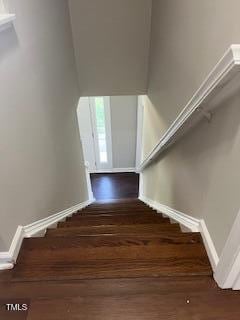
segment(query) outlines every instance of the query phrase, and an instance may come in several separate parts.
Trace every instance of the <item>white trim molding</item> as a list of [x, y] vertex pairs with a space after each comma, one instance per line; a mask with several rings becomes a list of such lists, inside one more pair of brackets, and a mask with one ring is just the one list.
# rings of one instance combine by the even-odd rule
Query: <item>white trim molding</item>
[[55, 224], [69, 216], [70, 216], [75, 212], [84, 208], [93, 202], [93, 200], [89, 200], [82, 203], [76, 205], [72, 207], [50, 216], [23, 227], [25, 235], [25, 237], [31, 237], [36, 234], [47, 229], [49, 227]]
[[104, 169], [94, 170], [90, 170], [90, 173], [125, 173], [136, 172], [136, 168], [114, 168], [110, 169]]
[[141, 172], [139, 172], [139, 192], [138, 196], [141, 201], [145, 202], [146, 201], [142, 200], [144, 197], [144, 188], [143, 173]]
[[160, 139], [153, 149], [140, 165], [138, 171], [143, 171], [145, 167], [149, 165], [159, 154], [172, 144], [190, 128], [194, 126], [199, 121], [204, 117], [210, 119], [212, 109], [217, 107], [218, 104], [207, 103], [211, 98], [215, 97], [217, 92], [222, 91], [232, 79], [235, 79], [238, 84], [239, 80], [236, 75], [240, 70], [240, 44], [231, 45], [231, 46], [213, 69], [179, 115]]
[[200, 234], [201, 233], [204, 244], [213, 270], [215, 273], [219, 262], [219, 257], [217, 252], [210, 234], [207, 228], [205, 221], [202, 219], [200, 219], [199, 230]]
[[137, 130], [136, 149], [136, 167], [137, 169], [140, 165], [142, 160], [142, 155], [143, 129], [144, 110], [144, 101], [143, 103], [144, 96], [138, 96], [137, 116]]
[[138, 198], [152, 208], [158, 212], [166, 216], [175, 221], [194, 232], [200, 232], [202, 236], [205, 247], [211, 264], [213, 271], [215, 271], [219, 260], [218, 255], [213, 242], [210, 235], [205, 223], [204, 220], [194, 218], [186, 214], [155, 201], [152, 200], [142, 195]]
[[239, 212], [230, 232], [230, 233], [220, 257], [219, 263], [215, 273], [214, 277], [219, 286], [223, 289], [227, 289], [231, 288], [235, 290], [240, 290], [240, 212]]
[[0, 252], [0, 270], [4, 270], [11, 269], [13, 268], [15, 263], [17, 259], [18, 254], [23, 240], [26, 236], [24, 231], [24, 227], [22, 226], [18, 226], [15, 234], [12, 241], [9, 251], [5, 252]]
[[88, 197], [90, 201], [94, 201], [94, 197], [92, 189], [91, 180], [89, 168], [89, 163], [87, 162], [85, 162], [85, 168], [86, 180], [88, 193]]
[[144, 196], [140, 196], [139, 199], [152, 208], [174, 220], [191, 230], [193, 232], [199, 232], [200, 224], [200, 220], [197, 219], [189, 216], [181, 212], [160, 203], [156, 201], [154, 201]]
[[17, 260], [17, 259], [22, 242], [24, 238], [28, 238], [40, 233], [44, 234], [47, 228], [54, 225], [70, 216], [77, 211], [82, 209], [86, 207], [95, 201], [95, 199], [90, 199], [58, 213], [51, 215], [50, 216], [25, 226], [18, 226], [17, 230], [13, 238], [9, 251], [5, 252], [0, 252], [0, 270], [12, 269]]

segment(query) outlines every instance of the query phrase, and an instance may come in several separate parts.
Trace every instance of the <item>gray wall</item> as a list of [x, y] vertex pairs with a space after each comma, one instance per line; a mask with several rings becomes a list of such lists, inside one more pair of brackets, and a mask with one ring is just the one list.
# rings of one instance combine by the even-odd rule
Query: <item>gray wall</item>
[[113, 168], [135, 168], [136, 160], [136, 145], [137, 123], [137, 96], [115, 96], [110, 98], [111, 108], [111, 117], [112, 139], [113, 163]]
[[[153, 0], [153, 13], [149, 81], [149, 91], [146, 100], [144, 127], [144, 151], [145, 155], [151, 150], [164, 132], [182, 109], [223, 54], [232, 43], [240, 43], [240, 22], [238, 15], [240, 4], [238, 0], [199, 0]], [[203, 122], [177, 143], [154, 164], [144, 171], [144, 194], [152, 199], [196, 217], [204, 219], [210, 232], [218, 253], [221, 253], [240, 206], [239, 194], [240, 182], [239, 164], [240, 160], [240, 131], [239, 127], [240, 111], [239, 107], [240, 99], [240, 92], [233, 97], [223, 102], [216, 112], [210, 124]]]
[[70, 207], [87, 199], [87, 194], [84, 170], [81, 166], [82, 160], [82, 153], [79, 143], [79, 137], [76, 118], [76, 109], [79, 95], [73, 49], [67, 1], [63, 0], [9, 0], [10, 11], [16, 13], [17, 17], [15, 27], [0, 33], [0, 160], [0, 251], [9, 249], [10, 243], [18, 225], [25, 225]]
[[148, 59], [150, 34], [151, 16], [151, 0], [89, 0], [69, 0], [75, 48], [75, 53], [78, 67], [81, 92], [81, 96], [107, 95], [128, 95], [146, 93], [147, 87], [147, 81]]

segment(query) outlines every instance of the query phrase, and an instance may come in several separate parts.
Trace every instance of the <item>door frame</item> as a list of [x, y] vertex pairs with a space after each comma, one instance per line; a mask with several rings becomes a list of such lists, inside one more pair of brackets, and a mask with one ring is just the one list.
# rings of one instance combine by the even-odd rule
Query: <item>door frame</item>
[[140, 95], [142, 96], [138, 96], [137, 116], [137, 130], [136, 149], [136, 166], [135, 164], [137, 171], [142, 161], [142, 153], [143, 145], [142, 147], [143, 139], [143, 129], [144, 111], [144, 96]]
[[[96, 151], [94, 146], [93, 133], [92, 119], [90, 105], [89, 97], [80, 97], [77, 112], [78, 123], [80, 135], [80, 139], [82, 147], [84, 159], [84, 162], [87, 163], [88, 169], [88, 170], [92, 171], [96, 170], [96, 157], [95, 153]], [[86, 114], [87, 112], [87, 117], [83, 119], [82, 118], [84, 113]], [[85, 121], [84, 123], [82, 122]]]
[[105, 113], [105, 119], [106, 137], [107, 153], [108, 161], [106, 165], [100, 162], [100, 156], [99, 158], [100, 153], [99, 146], [97, 138], [96, 115], [95, 108], [95, 98], [99, 96], [94, 96], [96, 97], [91, 97], [89, 98], [89, 102], [91, 118], [92, 126], [93, 138], [95, 153], [96, 170], [101, 173], [101, 170], [112, 169], [113, 165], [112, 144], [112, 140], [111, 119], [110, 96], [100, 96], [98, 97], [103, 97], [104, 101]]

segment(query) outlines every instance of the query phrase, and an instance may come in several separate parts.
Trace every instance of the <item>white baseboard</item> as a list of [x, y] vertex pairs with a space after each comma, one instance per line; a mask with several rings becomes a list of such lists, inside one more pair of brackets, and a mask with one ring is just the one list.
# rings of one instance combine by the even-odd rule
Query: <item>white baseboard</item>
[[86, 207], [95, 201], [95, 199], [91, 199], [55, 214], [54, 214], [30, 224], [25, 226], [18, 226], [17, 230], [13, 238], [9, 251], [5, 252], [0, 252], [0, 270], [4, 270], [13, 268], [16, 262], [22, 242], [24, 238], [28, 238], [40, 233], [44, 233], [48, 227], [52, 226], [60, 221], [65, 219], [73, 214], [73, 213]]
[[[139, 172], [139, 199], [143, 198], [144, 196], [143, 197], [144, 189], [144, 180], [143, 173], [141, 172]], [[142, 200], [143, 202], [145, 201], [143, 200]]]
[[221, 254], [218, 266], [215, 273], [214, 277], [219, 286], [223, 289], [227, 289], [231, 288], [235, 290], [240, 290], [240, 230], [240, 210], [234, 222], [231, 230], [225, 245]]
[[139, 199], [152, 208], [170, 218], [174, 220], [185, 227], [189, 229], [193, 232], [200, 232], [202, 236], [205, 247], [211, 264], [213, 271], [215, 271], [219, 260], [218, 255], [213, 242], [210, 235], [205, 223], [204, 220], [194, 218], [186, 214], [169, 207], [158, 202], [150, 199], [144, 196], [140, 196]]
[[206, 250], [213, 270], [215, 272], [219, 262], [219, 257], [218, 255], [215, 247], [210, 234], [208, 230], [204, 220], [202, 218], [200, 221], [199, 232], [201, 233]]
[[110, 169], [104, 169], [94, 170], [90, 170], [90, 173], [121, 173], [136, 172], [136, 168], [114, 168]]
[[199, 230], [200, 220], [199, 220], [167, 206], [159, 203], [143, 196], [140, 196], [139, 199], [154, 209], [162, 213], [172, 219], [183, 225], [189, 229], [193, 232], [199, 232]]

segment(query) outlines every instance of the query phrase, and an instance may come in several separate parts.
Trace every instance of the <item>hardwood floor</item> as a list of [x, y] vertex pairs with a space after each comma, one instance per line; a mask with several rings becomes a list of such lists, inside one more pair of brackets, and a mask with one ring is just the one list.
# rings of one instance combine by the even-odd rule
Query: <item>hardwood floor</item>
[[27, 320], [73, 320], [77, 319], [110, 320], [153, 320], [157, 319], [172, 320], [236, 320], [240, 318], [239, 293], [228, 290], [220, 290], [212, 278], [212, 272], [200, 233], [182, 233], [178, 224], [171, 224], [169, 220], [152, 210], [136, 199], [126, 199], [103, 202], [97, 202], [75, 214], [65, 222], [59, 223], [58, 228], [48, 230], [45, 237], [25, 239], [23, 243], [17, 263], [14, 269], [10, 271], [0, 272], [0, 302], [10, 303], [20, 298], [31, 302]]
[[135, 173], [97, 173], [95, 174], [91, 174], [91, 178], [92, 188], [95, 199], [100, 200], [114, 199], [133, 198], [138, 198], [139, 175]]

